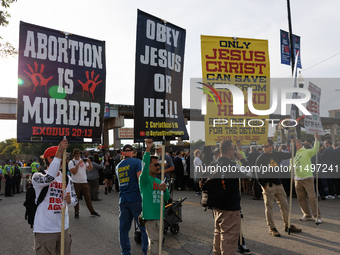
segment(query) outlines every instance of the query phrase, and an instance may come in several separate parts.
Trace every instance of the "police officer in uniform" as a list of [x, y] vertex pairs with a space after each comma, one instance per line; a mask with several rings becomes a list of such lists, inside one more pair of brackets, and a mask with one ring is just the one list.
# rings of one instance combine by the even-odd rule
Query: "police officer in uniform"
[[[22, 193], [20, 191], [20, 182], [22, 178], [22, 172], [21, 168], [18, 163], [19, 162], [15, 161], [13, 166], [12, 167], [12, 186], [12, 194], [18, 193]], [[15, 191], [16, 188], [16, 193]]]
[[10, 165], [11, 161], [10, 160], [6, 160], [6, 163], [4, 167], [3, 168], [3, 173], [5, 177], [6, 182], [5, 189], [5, 196], [8, 197], [12, 197], [13, 195], [11, 194], [12, 180], [11, 166]]
[[40, 165], [37, 157], [36, 157], [33, 159], [33, 163], [31, 165], [31, 169], [32, 177], [34, 173], [39, 172], [39, 171], [41, 168], [41, 166]]
[[[2, 178], [5, 184], [6, 182], [6, 180], [4, 176], [3, 171], [5, 164], [4, 160], [3, 162], [2, 160], [0, 167], [0, 179], [1, 177], [0, 182], [0, 191], [1, 189], [1, 180]], [[0, 197], [0, 202], [2, 200]]]

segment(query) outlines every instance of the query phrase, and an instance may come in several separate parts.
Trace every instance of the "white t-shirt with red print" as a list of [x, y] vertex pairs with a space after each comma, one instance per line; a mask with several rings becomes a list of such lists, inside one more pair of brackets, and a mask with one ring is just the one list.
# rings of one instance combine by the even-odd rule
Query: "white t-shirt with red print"
[[[33, 175], [32, 182], [34, 188], [36, 193], [36, 203], [41, 191], [45, 186], [49, 185], [47, 193], [44, 199], [37, 209], [34, 222], [33, 233], [57, 233], [61, 232], [61, 227], [62, 205], [63, 200], [62, 191], [62, 173], [58, 175], [61, 159], [54, 157], [54, 158], [50, 165], [45, 174], [38, 172]], [[69, 180], [66, 186], [65, 192], [70, 192], [71, 196], [71, 203], [65, 205], [73, 207], [77, 204], [77, 197], [74, 188], [73, 183], [71, 178], [69, 176]], [[66, 206], [65, 213], [65, 230], [69, 228], [69, 221], [68, 210]]]

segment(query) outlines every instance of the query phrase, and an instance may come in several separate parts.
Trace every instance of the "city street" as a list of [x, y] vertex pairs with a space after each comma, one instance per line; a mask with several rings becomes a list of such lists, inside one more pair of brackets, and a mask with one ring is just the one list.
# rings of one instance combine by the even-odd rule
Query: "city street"
[[[293, 199], [292, 214], [292, 224], [303, 229], [302, 233], [289, 235], [283, 231], [283, 223], [278, 206], [274, 205], [274, 217], [277, 229], [281, 234], [280, 238], [269, 235], [265, 220], [263, 200], [255, 202], [250, 195], [242, 195], [242, 205], [244, 217], [242, 227], [248, 248], [255, 254], [340, 254], [340, 199], [319, 201], [323, 223], [317, 226], [313, 221], [304, 222], [298, 221], [302, 215], [296, 199]], [[96, 254], [120, 254], [120, 250], [118, 234], [118, 193], [114, 191], [105, 196], [103, 186], [100, 186], [100, 197], [103, 201], [93, 202], [94, 208], [101, 215], [100, 219], [91, 217], [84, 200], [80, 201], [80, 220], [73, 219], [73, 208], [69, 208], [70, 216], [70, 232], [72, 236], [72, 253], [85, 255]], [[196, 197], [194, 191], [175, 191], [174, 199], [189, 197], [183, 202], [182, 213], [183, 221], [180, 225], [179, 233], [175, 235], [169, 231], [165, 235], [163, 254], [184, 255], [184, 254], [203, 255], [213, 254], [212, 249], [214, 223], [211, 209], [206, 211], [199, 205], [200, 197]], [[25, 210], [23, 205], [25, 193], [20, 193], [11, 198], [1, 196], [0, 207], [0, 255], [21, 254], [34, 254], [33, 245], [33, 235], [32, 230], [24, 218]], [[141, 245], [134, 242], [133, 224], [130, 232], [131, 254], [142, 254]]]

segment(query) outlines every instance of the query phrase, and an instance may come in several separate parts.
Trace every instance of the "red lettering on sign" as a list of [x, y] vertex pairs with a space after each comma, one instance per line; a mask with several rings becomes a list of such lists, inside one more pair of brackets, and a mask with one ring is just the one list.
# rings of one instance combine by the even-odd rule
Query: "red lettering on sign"
[[[53, 136], [69, 136], [70, 134], [70, 129], [68, 128], [44, 127], [33, 126], [32, 129], [32, 135], [35, 136], [46, 136], [44, 135]], [[80, 136], [88, 137], [92, 137], [92, 129], [85, 129], [84, 131], [81, 129], [75, 129], [77, 133], [81, 135]]]
[[39, 134], [38, 131], [38, 127], [32, 127], [33, 131], [32, 129], [32, 135], [38, 135]]

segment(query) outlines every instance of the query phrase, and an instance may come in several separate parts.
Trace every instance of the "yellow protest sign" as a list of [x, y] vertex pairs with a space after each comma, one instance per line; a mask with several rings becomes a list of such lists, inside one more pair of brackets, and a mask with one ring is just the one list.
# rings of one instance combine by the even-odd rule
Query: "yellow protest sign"
[[[273, 125], [268, 115], [258, 115], [256, 111], [265, 110], [269, 109], [270, 105], [270, 71], [268, 47], [268, 41], [255, 39], [211, 36], [205, 36], [201, 35], [201, 41], [203, 82], [196, 85], [198, 89], [202, 89], [206, 97], [206, 109], [202, 109], [205, 120], [205, 139], [206, 145], [215, 145], [223, 139], [230, 139], [234, 141], [240, 140], [243, 145], [250, 144], [261, 144], [266, 142], [268, 134], [268, 124]], [[251, 100], [248, 100], [249, 93]]]

